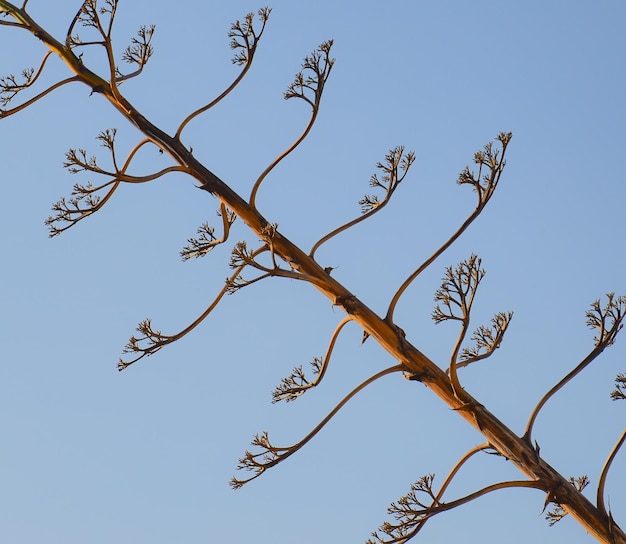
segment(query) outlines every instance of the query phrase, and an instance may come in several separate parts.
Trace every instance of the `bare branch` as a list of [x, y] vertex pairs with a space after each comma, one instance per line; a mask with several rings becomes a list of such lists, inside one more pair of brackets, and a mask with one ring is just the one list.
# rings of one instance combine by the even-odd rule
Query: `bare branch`
[[396, 365], [383, 370], [372, 376], [360, 384], [341, 400], [321, 422], [304, 438], [294, 445], [287, 447], [278, 447], [272, 446], [266, 432], [256, 436], [250, 445], [262, 448], [261, 452], [253, 453], [247, 450], [239, 462], [236, 470], [246, 470], [255, 474], [247, 479], [240, 479], [233, 477], [230, 482], [231, 487], [237, 489], [262, 475], [265, 471], [294, 454], [312, 439], [339, 411], [346, 404], [357, 394], [370, 384], [384, 376], [404, 369], [403, 365]]
[[328, 367], [336, 341], [341, 331], [346, 324], [352, 321], [352, 316], [346, 316], [337, 326], [333, 332], [329, 345], [323, 358], [315, 357], [311, 364], [315, 378], [310, 381], [306, 378], [301, 365], [299, 367], [295, 367], [290, 375], [282, 380], [272, 393], [273, 403], [284, 400], [289, 402], [294, 400], [306, 392], [307, 390], [317, 386], [323, 378]]
[[284, 99], [298, 98], [303, 100], [311, 106], [312, 112], [308, 124], [300, 136], [266, 168], [256, 181], [252, 189], [249, 201], [250, 207], [256, 210], [256, 196], [261, 184], [268, 174], [306, 138], [315, 123], [318, 113], [325, 84], [330, 74], [335, 59], [330, 57], [330, 51], [333, 44], [332, 40], [325, 41], [310, 55], [306, 56], [302, 65], [303, 71], [296, 74], [295, 79], [284, 94]]
[[[477, 152], [474, 156], [474, 162], [479, 165], [478, 175], [471, 172], [468, 167], [460, 174], [457, 183], [461, 185], [466, 184], [472, 185], [478, 197], [478, 202], [476, 208], [454, 234], [442, 245], [408, 277], [393, 296], [387, 311], [385, 319], [390, 325], [393, 321], [393, 315], [398, 302], [404, 293], [416, 278], [448, 248], [454, 243], [469, 226], [481, 213], [491, 198], [499, 182], [506, 163], [504, 159], [507, 148], [513, 134], [501, 132], [497, 138], [501, 145], [501, 151], [494, 149], [491, 142], [485, 146], [483, 151]], [[488, 168], [488, 173], [482, 175], [483, 167]]]
[[547, 401], [592, 362], [608, 347], [614, 343], [617, 335], [623, 326], [623, 320], [626, 314], [626, 296], [615, 297], [613, 293], [608, 293], [606, 306], [601, 308], [599, 299], [591, 304], [592, 309], [586, 312], [587, 326], [592, 329], [598, 329], [598, 333], [594, 338], [595, 346], [587, 356], [570, 372], [547, 392], [534, 408], [527, 424], [523, 438], [530, 443], [531, 439], [532, 428], [538, 414]]
[[[321, 245], [342, 232], [352, 227], [370, 217], [381, 209], [388, 203], [400, 182], [404, 180], [409, 169], [415, 160], [415, 156], [413, 152], [408, 152], [404, 155], [404, 146], [399, 146], [389, 151], [385, 158], [387, 164], [377, 163], [377, 168], [381, 169], [384, 173], [380, 181], [375, 173], [370, 180], [370, 186], [374, 188], [380, 188], [385, 191], [385, 195], [382, 201], [375, 195], [366, 195], [359, 202], [361, 209], [363, 215], [337, 228], [326, 235], [316, 242], [310, 251], [309, 256], [313, 258], [316, 251]], [[402, 173], [398, 172], [402, 169]]]

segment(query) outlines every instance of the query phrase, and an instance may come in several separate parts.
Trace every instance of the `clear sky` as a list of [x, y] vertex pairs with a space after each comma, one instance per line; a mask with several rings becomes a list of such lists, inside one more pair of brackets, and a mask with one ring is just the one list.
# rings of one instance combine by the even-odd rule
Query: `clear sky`
[[[277, 446], [299, 441], [355, 384], [395, 362], [372, 341], [360, 345], [362, 330], [348, 326], [338, 341], [330, 369], [321, 387], [289, 405], [271, 405], [271, 391], [292, 368], [322, 355], [342, 312], [309, 286], [284, 279], [266, 280], [226, 298], [205, 323], [183, 340], [119, 374], [115, 362], [137, 323], [148, 315], [163, 333], [177, 333], [205, 309], [228, 276], [229, 248], [219, 248], [204, 259], [183, 263], [177, 253], [204, 220], [215, 224], [216, 201], [178, 174], [146, 185], [121, 188], [103, 210], [51, 241], [43, 224], [52, 203], [69, 194], [74, 183], [98, 179], [69, 175], [61, 165], [70, 146], [107, 157], [93, 137], [106, 128], [117, 127], [120, 152], [131, 149], [141, 135], [100, 97], [77, 85], [62, 88], [18, 115], [0, 121], [2, 176], [0, 327], [2, 341], [0, 393], [1, 465], [0, 540], [11, 544], [266, 543], [362, 542], [387, 518], [386, 506], [407, 492], [412, 482], [431, 472], [440, 483], [458, 458], [482, 438], [425, 388], [394, 373], [361, 392], [307, 447], [241, 490], [233, 492], [227, 484], [253, 435], [266, 429]], [[326, 88], [318, 123], [305, 143], [266, 179], [257, 199], [260, 211], [306, 251], [318, 238], [356, 215], [376, 164], [396, 144], [416, 152], [416, 162], [386, 210], [316, 252], [321, 265], [381, 314], [403, 279], [437, 247], [475, 207], [475, 194], [454, 182], [474, 153], [501, 131], [514, 132], [501, 185], [480, 220], [405, 293], [395, 317], [414, 345], [445, 366], [458, 332], [454, 325], [432, 323], [433, 295], [447, 266], [478, 253], [487, 272], [478, 293], [473, 324], [487, 323], [496, 311], [516, 312], [503, 345], [493, 357], [460, 372], [465, 388], [520, 435], [535, 402], [593, 348], [593, 333], [585, 327], [585, 310], [608, 291], [626, 294], [624, 245], [626, 80], [624, 75], [626, 6], [622, 1], [330, 1], [305, 2], [276, 0], [251, 73], [229, 98], [187, 127], [184, 141], [205, 164], [245, 197], [259, 173], [301, 133], [309, 113], [305, 104], [281, 99], [303, 57], [325, 39], [334, 38], [336, 63]], [[262, 6], [245, 1], [207, 2], [120, 1], [116, 42], [120, 53], [141, 24], [156, 24], [155, 53], [142, 76], [123, 85], [124, 94], [144, 115], [171, 134], [186, 114], [219, 94], [236, 75], [226, 35], [231, 22]], [[534, 429], [543, 457], [567, 477], [589, 474], [592, 501], [603, 462], [623, 430], [626, 403], [609, 400], [616, 373], [625, 371], [626, 337], [617, 343], [544, 408]], [[571, 518], [549, 529], [542, 513], [545, 496], [535, 490], [501, 491], [430, 521], [414, 542], [593, 542]], [[470, 462], [443, 499], [451, 500], [498, 480], [520, 478], [513, 466], [487, 454]], [[34, 37], [0, 26], [1, 75], [37, 65], [44, 51]], [[30, 13], [61, 40], [81, 2], [29, 0]], [[614, 463], [606, 493], [615, 518], [626, 526], [625, 457], [623, 451]], [[145, 175], [166, 165], [166, 158], [147, 150], [138, 157], [132, 172]], [[59, 61], [52, 60], [43, 78], [50, 83], [69, 76]], [[239, 221], [230, 239], [258, 243]]]

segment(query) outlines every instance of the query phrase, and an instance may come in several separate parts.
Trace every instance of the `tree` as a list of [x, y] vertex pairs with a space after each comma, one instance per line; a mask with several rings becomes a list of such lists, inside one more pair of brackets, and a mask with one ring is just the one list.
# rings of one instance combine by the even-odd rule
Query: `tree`
[[[64, 60], [75, 75], [54, 84], [16, 106], [10, 101], [37, 84], [51, 54], [46, 54], [39, 69], [25, 69], [21, 78], [10, 75], [3, 78], [4, 118], [18, 112], [67, 83], [84, 82], [95, 96], [104, 97], [145, 136], [123, 157], [118, 152], [115, 129], [105, 129], [96, 137], [110, 155], [110, 166], [81, 148], [69, 149], [64, 166], [72, 173], [89, 172], [103, 177], [103, 184], [76, 184], [71, 197], [57, 201], [47, 222], [53, 237], [102, 208], [122, 185], [145, 183], [176, 172], [192, 176], [202, 188], [217, 197], [222, 232], [205, 222], [181, 253], [184, 259], [203, 256], [227, 241], [236, 217], [246, 224], [261, 241], [252, 250], [245, 241], [235, 243], [230, 261], [233, 272], [208, 310], [177, 334], [163, 334], [146, 318], [126, 346], [126, 356], [118, 363], [121, 370], [183, 337], [205, 319], [224, 296], [265, 278], [278, 277], [307, 282], [318, 289], [346, 314], [331, 336], [330, 346], [323, 357], [313, 359], [312, 377], [299, 366], [275, 389], [274, 400], [292, 400], [318, 385], [325, 374], [337, 337], [347, 324], [357, 324], [363, 329], [363, 342], [376, 340], [397, 362], [358, 385], [305, 439], [288, 448], [274, 447], [265, 432], [256, 436], [253, 443], [261, 451], [245, 454], [239, 465], [252, 471], [251, 478], [232, 479], [236, 488], [299, 450], [352, 396], [378, 378], [393, 373], [428, 387], [487, 438], [484, 444], [471, 449], [451, 471], [450, 478], [472, 455], [486, 450], [513, 462], [529, 479], [497, 483], [455, 501], [441, 498], [449, 482], [449, 478], [437, 489], [429, 473], [418, 480], [407, 495], [389, 508], [398, 521], [382, 525], [379, 540], [403, 541], [415, 534], [430, 517], [490, 492], [507, 487], [532, 487], [546, 492], [546, 503], [558, 505], [547, 514], [554, 521], [569, 512], [602, 542], [625, 540], [605, 503], [603, 487], [612, 462], [601, 473], [595, 507], [580, 493], [587, 483], [585, 475], [567, 480], [542, 459], [531, 427], [543, 404], [614, 342], [623, 320], [625, 298], [610, 293], [603, 301], [594, 302], [586, 315], [588, 326], [598, 330], [594, 346], [587, 356], [537, 404], [522, 437], [510, 430], [464, 389], [458, 370], [488, 357], [499, 347], [513, 313], [497, 312], [489, 326], [479, 325], [469, 345], [463, 341], [472, 331], [469, 320], [476, 290], [484, 275], [481, 259], [473, 254], [459, 264], [448, 267], [435, 297], [437, 303], [433, 315], [436, 322], [458, 321], [461, 329], [446, 369], [442, 370], [409, 341], [394, 319], [397, 303], [416, 278], [446, 250], [485, 209], [500, 181], [511, 136], [504, 132], [474, 155], [475, 167], [463, 169], [457, 183], [471, 186], [477, 194], [477, 204], [456, 232], [408, 276], [392, 298], [385, 315], [378, 315], [333, 277], [333, 267], [318, 263], [315, 258], [318, 248], [384, 208], [414, 163], [415, 155], [401, 147], [392, 148], [377, 166], [378, 172], [369, 182], [376, 193], [361, 198], [362, 215], [320, 237], [307, 253], [283, 235], [280, 226], [270, 222], [257, 208], [257, 197], [270, 171], [305, 139], [317, 117], [325, 85], [333, 66], [332, 41], [324, 42], [304, 60], [302, 69], [285, 93], [286, 99], [301, 100], [310, 106], [311, 116], [301, 136], [259, 176], [246, 200], [198, 160], [192, 149], [184, 145], [184, 128], [226, 96], [242, 80], [251, 66], [270, 11], [265, 8], [232, 26], [230, 36], [235, 54], [233, 61], [242, 70], [225, 92], [183, 118], [173, 137], [150, 122], [120, 93], [120, 84], [141, 74], [152, 53], [153, 27], [142, 27], [120, 58], [132, 65], [128, 74], [118, 68], [111, 36], [117, 3], [87, 1], [71, 23], [63, 41], [58, 41], [30, 18], [25, 3], [20, 7], [0, 1], [0, 9], [14, 18], [1, 23], [31, 32]], [[172, 159], [174, 164], [139, 177], [128, 173], [137, 154], [152, 145]], [[109, 70], [99, 74], [89, 69], [92, 50], [103, 46]], [[614, 398], [622, 398], [623, 374], [617, 376]], [[625, 439], [623, 434], [609, 457], [610, 461]], [[94, 36], [78, 38], [78, 29]]]

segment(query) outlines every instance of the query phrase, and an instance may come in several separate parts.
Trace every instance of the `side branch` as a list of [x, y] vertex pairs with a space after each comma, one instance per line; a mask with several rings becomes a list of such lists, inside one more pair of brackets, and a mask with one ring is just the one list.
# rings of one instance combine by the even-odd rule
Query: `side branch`
[[[392, 323], [395, 309], [400, 298], [417, 277], [460, 237], [463, 233], [480, 214], [486, 206], [497, 187], [506, 163], [504, 159], [507, 148], [513, 133], [503, 133], [498, 134], [497, 139], [501, 145], [501, 151], [494, 150], [492, 143], [487, 144], [482, 151], [475, 153], [474, 162], [480, 166], [477, 175], [470, 171], [468, 166], [460, 175], [457, 181], [459, 185], [468, 184], [472, 186], [477, 194], [478, 200], [476, 208], [451, 237], [410, 275], [400, 287], [392, 298], [385, 319], [388, 323]], [[483, 167], [489, 169], [487, 174], [482, 174]]]
[[381, 371], [364, 381], [343, 398], [319, 424], [304, 438], [293, 446], [285, 447], [275, 447], [270, 442], [267, 432], [255, 436], [252, 442], [253, 446], [261, 447], [262, 451], [256, 454], [246, 450], [244, 457], [240, 459], [237, 469], [251, 471], [254, 475], [246, 479], [232, 478], [230, 484], [234, 489], [240, 488], [247, 483], [259, 477], [267, 470], [294, 454], [310, 441], [353, 397], [366, 387], [383, 376], [404, 370], [402, 365], [396, 365]]

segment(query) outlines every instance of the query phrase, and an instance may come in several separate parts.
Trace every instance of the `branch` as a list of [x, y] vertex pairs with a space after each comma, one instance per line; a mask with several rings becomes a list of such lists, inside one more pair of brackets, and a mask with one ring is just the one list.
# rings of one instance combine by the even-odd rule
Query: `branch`
[[346, 324], [352, 321], [351, 316], [346, 316], [337, 326], [333, 332], [329, 345], [323, 358], [315, 357], [311, 364], [315, 378], [311, 382], [306, 378], [301, 365], [293, 369], [291, 374], [287, 377], [282, 379], [281, 382], [272, 393], [273, 403], [284, 400], [289, 402], [294, 400], [306, 392], [307, 390], [317, 386], [323, 378], [328, 367], [336, 341], [341, 331]]
[[[502, 489], [515, 488], [523, 488], [542, 489], [538, 481], [518, 480], [502, 482], [490, 485], [459, 499], [446, 503], [438, 501], [432, 490], [432, 483], [434, 475], [430, 474], [423, 477], [411, 485], [411, 491], [405, 496], [400, 498], [397, 503], [392, 503], [388, 509], [388, 513], [394, 516], [398, 523], [385, 522], [380, 526], [379, 530], [391, 539], [384, 539], [377, 532], [371, 533], [375, 540], [368, 540], [366, 544], [403, 544], [415, 536], [426, 520], [438, 514], [468, 503], [491, 492]], [[433, 506], [428, 506], [421, 502], [418, 493], [422, 493], [433, 499]]]
[[255, 182], [249, 200], [249, 206], [256, 211], [256, 196], [261, 184], [268, 174], [306, 138], [316, 121], [325, 84], [330, 74], [335, 59], [330, 57], [330, 51], [333, 44], [332, 40], [325, 41], [310, 55], [306, 56], [302, 65], [302, 71], [296, 74], [294, 81], [284, 93], [284, 99], [299, 98], [310, 104], [312, 110], [310, 119], [302, 134], [297, 138], [295, 142], [276, 158], [264, 171]]
[[[180, 339], [197, 327], [209, 315], [222, 299], [224, 295], [232, 292], [231, 285], [240, 274], [243, 269], [246, 265], [244, 264], [237, 268], [233, 275], [227, 279], [224, 286], [213, 301], [201, 315], [187, 327], [178, 333], [173, 335], [164, 335], [159, 331], [153, 330], [151, 320], [148, 318], [139, 323], [136, 330], [142, 335], [136, 338], [133, 334], [124, 348], [122, 353], [127, 354], [139, 354], [133, 359], [129, 360], [119, 359], [117, 367], [121, 371], [143, 358], [152, 355], [167, 345], [172, 343]], [[267, 250], [264, 246], [253, 253], [255, 256]]]
[[[476, 208], [454, 234], [407, 278], [394, 295], [389, 305], [385, 319], [388, 323], [392, 323], [395, 309], [400, 298], [416, 278], [448, 248], [452, 245], [480, 214], [488, 203], [497, 187], [506, 163], [504, 159], [507, 148], [513, 134], [501, 132], [497, 138], [501, 145], [501, 150], [494, 150], [492, 141], [484, 146], [484, 150], [474, 154], [474, 162], [480, 166], [477, 175], [470, 171], [468, 166], [460, 175], [457, 181], [459, 185], [467, 184], [472, 186], [477, 194], [478, 200]], [[489, 172], [483, 175], [483, 167], [487, 168]]]
[[610, 516], [610, 510], [608, 513], [604, 501], [604, 492], [606, 480], [610, 467], [618, 452], [626, 440], [626, 429], [611, 451], [605, 463], [600, 476], [597, 491], [597, 505], [598, 509], [608, 516]]
[[267, 432], [255, 436], [251, 444], [262, 449], [259, 453], [246, 452], [237, 465], [237, 470], [252, 471], [254, 475], [246, 479], [231, 478], [230, 484], [233, 489], [239, 489], [249, 482], [259, 477], [267, 470], [294, 454], [312, 439], [337, 413], [350, 400], [363, 389], [378, 379], [386, 375], [403, 370], [403, 365], [397, 365], [383, 370], [367, 379], [354, 389], [336, 405], [333, 409], [307, 436], [297, 443], [288, 447], [276, 447], [271, 444]]
[[612, 400], [626, 400], [626, 373], [618, 373], [615, 379], [616, 390], [612, 391], [610, 397], [611, 395]]
[[0, 119], [4, 118], [19, 112], [33, 104], [55, 90], [68, 83], [80, 81], [78, 77], [70, 77], [54, 84], [34, 97], [28, 100], [22, 104], [13, 108], [8, 110], [4, 110], [0, 109]]
[[201, 236], [197, 238], [188, 238], [189, 246], [184, 246], [180, 253], [182, 260], [186, 261], [192, 258], [198, 258], [204, 256], [217, 246], [227, 241], [230, 231], [230, 227], [236, 219], [236, 215], [232, 211], [228, 209], [224, 203], [221, 203], [217, 215], [222, 218], [223, 234], [219, 239], [214, 235], [215, 229], [205, 222], [197, 229], [197, 233]]
[[[552, 526], [562, 519], [568, 514], [559, 503], [555, 503], [556, 505], [553, 509], [547, 512], [545, 517], [548, 521], [548, 525]], [[589, 479], [587, 475], [575, 478], [570, 476], [569, 481], [574, 488], [580, 493], [589, 483]], [[549, 502], [552, 502], [550, 494], [546, 500], [545, 508]]]
[[240, 83], [247, 73], [252, 65], [253, 59], [260, 39], [265, 29], [266, 23], [271, 12], [270, 7], [265, 7], [258, 10], [257, 14], [262, 25], [260, 32], [256, 32], [253, 25], [254, 19], [254, 13], [248, 13], [245, 18], [243, 24], [238, 20], [232, 24], [228, 36], [231, 40], [230, 45], [231, 49], [238, 51], [232, 59], [233, 64], [239, 65], [243, 65], [243, 69], [231, 84], [215, 99], [204, 106], [196, 110], [187, 116], [180, 125], [175, 134], [175, 138], [180, 139], [182, 132], [188, 123], [196, 117], [213, 107], [224, 98]]
[[[130, 176], [125, 173], [129, 167], [137, 153], [144, 145], [152, 142], [146, 138], [135, 145], [126, 158], [123, 166], [119, 169], [115, 149], [115, 143], [116, 129], [107, 129], [100, 132], [96, 138], [110, 153], [114, 171], [109, 171], [100, 167], [95, 156], [88, 157], [85, 149], [76, 149], [70, 148], [66, 155], [66, 159], [63, 165], [72, 175], [85, 171], [112, 177], [109, 181], [95, 188], [90, 181], [87, 185], [75, 184], [69, 200], [63, 197], [52, 206], [52, 210], [57, 213], [48, 217], [44, 222], [50, 231], [49, 236], [53, 237], [59, 235], [87, 217], [101, 209], [112, 196], [122, 182], [131, 183], [145, 183], [156, 179], [170, 172], [178, 171], [187, 172], [182, 166], [172, 166], [155, 173], [144, 176]], [[95, 194], [110, 186], [109, 190], [103, 198]], [[66, 224], [62, 227], [57, 227], [58, 223]], [[82, 208], [83, 203], [88, 206]]]
[[452, 386], [457, 394], [462, 390], [456, 370], [457, 361], [460, 348], [468, 329], [470, 321], [470, 313], [477, 288], [485, 273], [484, 269], [480, 269], [481, 259], [472, 253], [469, 259], [461, 262], [453, 271], [452, 267], [447, 267], [441, 286], [435, 293], [435, 301], [439, 302], [432, 313], [432, 319], [438, 324], [447, 320], [461, 321], [461, 330], [450, 359], [449, 374]]
[[[385, 173], [380, 180], [375, 173], [370, 179], [370, 186], [374, 188], [382, 188], [385, 192], [385, 197], [381, 202], [376, 195], [366, 195], [359, 202], [361, 209], [363, 215], [337, 228], [326, 235], [316, 242], [310, 251], [309, 256], [313, 258], [316, 251], [321, 245], [335, 236], [370, 217], [381, 209], [388, 203], [400, 182], [403, 181], [410, 167], [415, 160], [415, 156], [413, 152], [409, 152], [405, 155], [403, 146], [399, 146], [389, 151], [385, 157], [386, 165], [379, 162], [375, 165]], [[401, 168], [402, 174], [398, 173]]]
[[536, 405], [528, 421], [523, 437], [530, 445], [532, 429], [537, 416], [542, 408], [550, 398], [590, 364], [594, 360], [608, 347], [614, 343], [617, 335], [623, 326], [622, 322], [626, 314], [626, 296], [614, 297], [614, 293], [608, 293], [606, 306], [601, 309], [599, 300], [594, 301], [591, 305], [592, 309], [586, 312], [587, 326], [591, 329], [598, 329], [598, 333], [594, 338], [595, 345], [591, 352], [570, 372], [546, 393], [542, 399]]
[[459, 360], [456, 364], [457, 369], [487, 358], [493, 354], [495, 350], [500, 347], [503, 337], [513, 316], [513, 312], [498, 312], [492, 319], [492, 327], [488, 328], [482, 325], [477, 328], [472, 336], [475, 346], [471, 348], [465, 347], [460, 354]]

